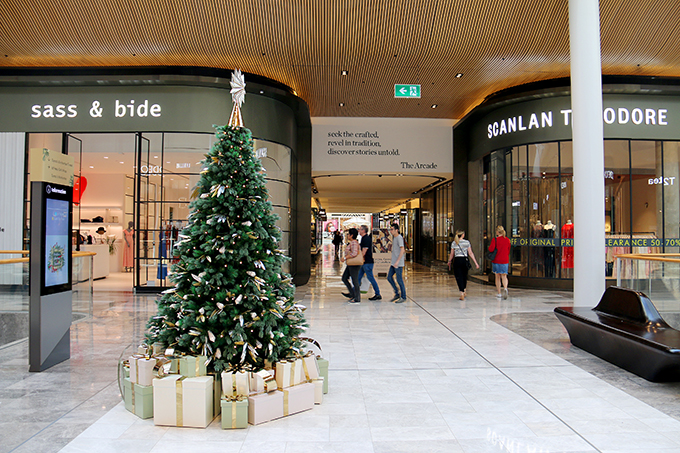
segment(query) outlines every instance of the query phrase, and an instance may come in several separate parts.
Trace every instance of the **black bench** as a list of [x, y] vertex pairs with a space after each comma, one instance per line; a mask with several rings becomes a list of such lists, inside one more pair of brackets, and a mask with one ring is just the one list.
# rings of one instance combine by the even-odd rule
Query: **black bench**
[[680, 332], [669, 326], [660, 315], [649, 298], [640, 292], [618, 287], [608, 287], [596, 308], [566, 307], [558, 307], [554, 309], [555, 314], [565, 327], [573, 345], [653, 382], [680, 381]]

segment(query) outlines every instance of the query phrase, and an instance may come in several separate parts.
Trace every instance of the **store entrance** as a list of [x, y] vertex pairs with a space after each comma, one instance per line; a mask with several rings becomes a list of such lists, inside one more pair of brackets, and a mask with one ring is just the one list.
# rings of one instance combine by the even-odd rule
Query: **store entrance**
[[[133, 220], [134, 174], [135, 149], [134, 144], [135, 134], [77, 134], [65, 133], [61, 135], [61, 148], [74, 159], [73, 245], [76, 250], [95, 252], [94, 267], [95, 289], [106, 290], [131, 290], [133, 286], [132, 260], [133, 248], [132, 236], [128, 227]], [[43, 147], [40, 141], [46, 141], [45, 146], [51, 149], [59, 147], [51, 134], [30, 134], [31, 147]]]

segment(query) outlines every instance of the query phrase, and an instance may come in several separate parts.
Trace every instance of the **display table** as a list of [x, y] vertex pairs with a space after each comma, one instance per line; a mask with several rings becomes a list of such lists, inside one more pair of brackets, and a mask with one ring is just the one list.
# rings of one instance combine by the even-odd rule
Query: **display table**
[[80, 247], [80, 251], [95, 252], [96, 254], [93, 258], [93, 278], [98, 279], [107, 277], [109, 274], [109, 246], [105, 244], [89, 245], [83, 243]]

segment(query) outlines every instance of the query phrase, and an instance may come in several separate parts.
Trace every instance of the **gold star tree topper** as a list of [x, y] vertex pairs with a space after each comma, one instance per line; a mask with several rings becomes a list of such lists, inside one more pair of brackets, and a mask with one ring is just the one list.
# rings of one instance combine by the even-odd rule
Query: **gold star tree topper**
[[241, 71], [237, 69], [232, 74], [231, 81], [230, 81], [233, 106], [229, 121], [229, 126], [244, 127], [240, 109], [245, 100], [245, 82], [244, 77]]

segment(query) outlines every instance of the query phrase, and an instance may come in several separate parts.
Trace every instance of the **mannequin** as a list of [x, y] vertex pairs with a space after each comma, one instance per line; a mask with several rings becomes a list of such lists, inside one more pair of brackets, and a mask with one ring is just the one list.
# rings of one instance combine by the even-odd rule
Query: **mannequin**
[[[544, 259], [544, 247], [538, 246], [531, 246], [531, 261], [530, 266], [531, 272], [530, 276], [537, 277], [543, 277]], [[543, 226], [540, 220], [537, 220], [531, 231], [531, 238], [544, 238]]]
[[134, 235], [133, 222], [129, 220], [128, 224], [128, 228], [124, 230], [123, 235], [124, 239], [123, 258], [123, 265], [126, 272], [132, 272], [134, 265], [134, 260], [133, 249]]
[[[554, 278], [556, 273], [555, 256], [555, 246], [549, 246], [545, 247], [544, 254], [544, 261], [545, 277]], [[556, 226], [549, 219], [544, 227], [544, 238], [554, 238], [555, 234]]]
[[[574, 267], [573, 260], [574, 254], [573, 247], [564, 247], [561, 261], [563, 269], [571, 269]], [[562, 238], [569, 239], [573, 239], [573, 229], [574, 227], [571, 220], [567, 220], [567, 222], [563, 226], [561, 230], [561, 234]]]

